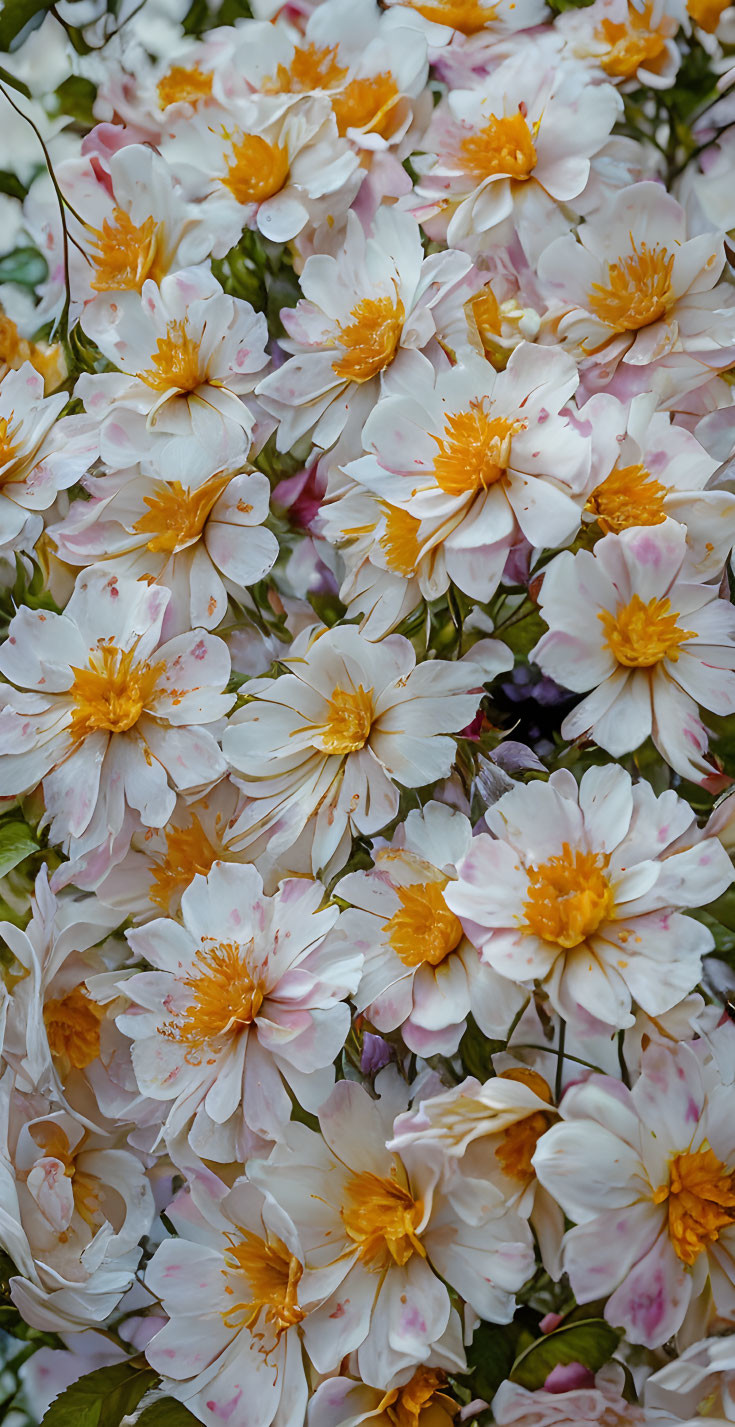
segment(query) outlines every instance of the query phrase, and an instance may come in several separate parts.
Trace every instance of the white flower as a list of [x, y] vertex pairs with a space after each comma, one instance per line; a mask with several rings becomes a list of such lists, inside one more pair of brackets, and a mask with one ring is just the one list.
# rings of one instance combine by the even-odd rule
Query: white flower
[[352, 496], [338, 497], [325, 510], [325, 527], [331, 539], [357, 539], [355, 555], [385, 574], [371, 581], [360, 569], [347, 580], [344, 591], [352, 607], [366, 612], [371, 637], [377, 637], [396, 620], [396, 582], [412, 581], [412, 605], [445, 593], [451, 581], [473, 598], [487, 602], [498, 587], [511, 547], [523, 536], [534, 546], [552, 547], [565, 544], [578, 530], [590, 469], [591, 445], [561, 410], [576, 390], [579, 373], [563, 352], [523, 343], [513, 352], [504, 371], [497, 373], [487, 361], [471, 357], [445, 373], [416, 373], [409, 393], [383, 397], [365, 424], [362, 440], [367, 454], [345, 467], [348, 475], [374, 496], [372, 520], [366, 510], [361, 521]]
[[560, 64], [558, 55], [537, 39], [534, 49], [528, 39], [525, 47], [472, 89], [453, 89], [436, 110], [423, 145], [427, 156], [415, 161], [420, 174], [416, 187], [414, 211], [430, 235], [456, 246], [492, 233], [503, 238], [505, 230], [497, 231], [510, 219], [524, 231], [560, 223], [557, 205], [575, 205], [588, 186], [592, 158], [606, 145], [623, 104], [613, 85], [593, 84], [582, 66]]
[[461, 1219], [439, 1183], [442, 1156], [409, 1148], [400, 1156], [387, 1148], [401, 1090], [390, 1070], [379, 1076], [380, 1101], [372, 1100], [361, 1086], [349, 1081], [339, 1082], [319, 1113], [321, 1136], [293, 1122], [286, 1130], [286, 1144], [276, 1147], [269, 1160], [252, 1163], [249, 1174], [262, 1188], [269, 1187], [299, 1228], [306, 1268], [319, 1275], [322, 1301], [303, 1324], [307, 1353], [317, 1372], [326, 1373], [337, 1367], [348, 1352], [356, 1351], [359, 1374], [371, 1386], [386, 1387], [400, 1374], [426, 1361], [453, 1317], [448, 1284], [483, 1317], [497, 1323], [511, 1320], [515, 1294], [530, 1270], [533, 1256], [526, 1222], [497, 1202], [494, 1193], [484, 1192], [487, 1208], [471, 1224]]
[[575, 692], [593, 691], [568, 714], [561, 727], [565, 739], [589, 735], [616, 758], [638, 747], [649, 736], [668, 763], [683, 776], [699, 783], [713, 771], [704, 758], [708, 744], [707, 732], [698, 715], [697, 704], [718, 714], [730, 714], [735, 698], [735, 610], [710, 584], [693, 582], [687, 570], [686, 530], [668, 519], [661, 524], [610, 534], [596, 544], [594, 552], [561, 553], [547, 570], [540, 593], [541, 610], [549, 628], [530, 655], [545, 673]]
[[464, 936], [461, 924], [448, 906], [444, 895], [473, 839], [470, 821], [453, 809], [432, 800], [420, 811], [411, 811], [390, 844], [374, 852], [375, 869], [351, 873], [337, 883], [335, 894], [352, 905], [341, 917], [340, 933], [355, 947], [365, 952], [365, 964], [355, 1003], [377, 1029], [388, 1032], [399, 1027], [405, 1044], [419, 1055], [455, 1054], [470, 1011], [483, 1032], [490, 1037], [504, 1037], [524, 996], [481, 962], [477, 952]]
[[621, 1363], [613, 1362], [596, 1375], [593, 1385], [565, 1391], [554, 1388], [531, 1391], [514, 1382], [504, 1381], [492, 1401], [493, 1421], [500, 1427], [599, 1427], [646, 1427], [650, 1420], [642, 1409], [631, 1405], [623, 1395], [625, 1377]]
[[702, 1042], [667, 1047], [652, 1045], [644, 1052], [641, 1076], [630, 1091], [619, 1080], [595, 1075], [567, 1091], [560, 1108], [563, 1122], [551, 1127], [540, 1141], [533, 1160], [539, 1178], [575, 1225], [566, 1235], [562, 1261], [578, 1303], [583, 1304], [609, 1295], [604, 1314], [609, 1322], [624, 1329], [629, 1342], [651, 1347], [663, 1344], [690, 1319], [698, 1323], [701, 1296], [710, 1291], [718, 1314], [731, 1320], [735, 1309], [735, 1136], [731, 1110], [733, 1086], [723, 1084]]
[[343, 1045], [351, 1017], [343, 999], [357, 986], [362, 958], [357, 952], [324, 941], [339, 916], [336, 906], [320, 909], [325, 895], [323, 886], [308, 879], [285, 880], [274, 897], [264, 897], [261, 878], [253, 866], [216, 862], [206, 878], [198, 875], [181, 897], [181, 924], [163, 918], [126, 934], [133, 950], [152, 966], [120, 984], [133, 1006], [117, 1020], [121, 1029], [133, 1039], [132, 1060], [141, 1093], [162, 1102], [163, 1132], [171, 1142], [188, 1131], [194, 1153], [222, 1162], [245, 1157], [250, 1143], [279, 1138], [292, 1110], [287, 1086], [300, 1103], [314, 1110], [334, 1082], [331, 1064]]
[[266, 364], [267, 323], [263, 314], [254, 312], [250, 303], [225, 295], [216, 279], [203, 268], [188, 268], [163, 277], [159, 288], [150, 278], [143, 283], [142, 294], [128, 290], [108, 298], [99, 295], [84, 311], [83, 328], [119, 372], [82, 374], [74, 390], [87, 411], [100, 422], [101, 455], [114, 466], [126, 464], [119, 457], [121, 434], [127, 440], [129, 465], [151, 454], [154, 442], [170, 435], [189, 437], [193, 434], [205, 445], [226, 440], [228, 426], [242, 429], [250, 437], [254, 424], [254, 414], [240, 396], [253, 390], [259, 373]]
[[189, 1193], [182, 1191], [166, 1210], [179, 1234], [162, 1242], [146, 1270], [146, 1284], [160, 1299], [169, 1320], [145, 1347], [148, 1361], [161, 1376], [165, 1393], [184, 1403], [206, 1427], [222, 1427], [223, 1419], [253, 1427], [303, 1427], [308, 1392], [301, 1341], [305, 1313], [303, 1257], [295, 1227], [269, 1195], [240, 1180], [229, 1190], [211, 1173], [202, 1173], [194, 1180]]
[[699, 1424], [699, 1418], [713, 1422], [735, 1422], [735, 1346], [729, 1333], [726, 1337], [709, 1338], [686, 1347], [679, 1357], [661, 1367], [645, 1381], [644, 1396], [647, 1408], [670, 1414], [678, 1421], [684, 1413], [686, 1418], [693, 1417]]
[[[372, 1387], [348, 1377], [331, 1377], [321, 1383], [310, 1399], [307, 1422], [309, 1427], [362, 1427], [365, 1423], [375, 1427], [392, 1427], [396, 1423], [410, 1422], [411, 1427], [450, 1427], [460, 1410], [460, 1404], [445, 1392], [448, 1374], [440, 1367], [422, 1365], [413, 1372], [408, 1380], [388, 1390]], [[432, 1365], [438, 1356], [435, 1350], [432, 1356]]]
[[447, 887], [446, 899], [487, 962], [498, 972], [523, 983], [542, 982], [557, 1012], [573, 1021], [579, 1007], [607, 1025], [619, 1028], [633, 1024], [632, 1000], [651, 1016], [668, 1011], [695, 987], [701, 973], [701, 957], [715, 946], [710, 932], [698, 921], [680, 915], [678, 908], [704, 906], [725, 891], [735, 876], [728, 855], [715, 837], [702, 838], [688, 803], [669, 790], [657, 798], [646, 782], [633, 783], [627, 771], [614, 765], [587, 770], [579, 786], [568, 770], [556, 770], [546, 784], [539, 781], [513, 788], [484, 815], [490, 834], [476, 836], [458, 867], [458, 880]]
[[246, 689], [253, 699], [234, 714], [224, 735], [224, 751], [250, 801], [236, 829], [243, 847], [262, 839], [273, 856], [292, 846], [308, 827], [313, 871], [345, 859], [352, 833], [375, 833], [397, 815], [399, 798], [397, 785], [417, 788], [449, 774], [454, 760], [455, 744], [448, 734], [466, 727], [475, 715], [481, 694], [469, 692], [510, 664], [510, 651], [496, 641], [487, 641], [477, 653], [478, 662], [428, 661], [418, 665], [410, 642], [396, 634], [374, 646], [349, 625], [323, 631], [307, 630], [293, 642], [289, 658], [282, 661], [289, 672], [275, 679], [251, 680]]
[[686, 22], [686, 5], [680, 0], [596, 0], [583, 11], [568, 11], [559, 16], [554, 26], [574, 58], [599, 67], [600, 75], [627, 90], [643, 87], [656, 90], [669, 88], [675, 81], [682, 57], [674, 38], [681, 24]]
[[668, 412], [657, 410], [653, 394], [639, 394], [626, 406], [607, 393], [600, 393], [580, 408], [579, 419], [583, 430], [590, 430], [593, 444], [593, 470], [584, 513], [585, 521], [596, 521], [602, 533], [619, 533], [633, 526], [659, 525], [668, 516], [687, 528], [687, 563], [696, 579], [718, 577], [735, 541], [735, 494], [723, 489], [707, 487], [718, 466], [687, 428], [672, 424]]
[[634, 368], [655, 363], [671, 369], [672, 378], [685, 390], [732, 363], [735, 344], [735, 309], [729, 284], [717, 285], [725, 263], [722, 236], [711, 232], [688, 237], [685, 211], [659, 184], [646, 182], [626, 187], [580, 227], [576, 236], [563, 235], [545, 249], [539, 261], [539, 276], [551, 298], [556, 298], [560, 315], [557, 335], [581, 356], [603, 365], [609, 374], [620, 360]]
[[135, 581], [121, 581], [95, 566], [80, 576], [63, 615], [22, 607], [10, 623], [8, 638], [0, 649], [0, 670], [11, 683], [4, 687], [5, 706], [0, 714], [0, 796], [28, 793], [42, 782], [51, 838], [63, 842], [73, 856], [90, 850], [119, 833], [127, 806], [136, 810], [145, 826], [164, 826], [174, 809], [177, 788], [195, 792], [215, 782], [226, 770], [215, 736], [202, 725], [216, 723], [230, 707], [234, 697], [223, 693], [231, 668], [225, 642], [196, 629], [161, 644], [161, 629], [170, 596], [166, 590]]
[[[228, 591], [237, 594], [269, 573], [279, 552], [276, 536], [263, 525], [269, 514], [270, 487], [267, 477], [246, 464], [247, 446], [238, 427], [221, 451], [194, 439], [172, 438], [154, 459], [128, 471], [94, 478], [88, 482], [94, 493], [91, 500], [75, 502], [63, 521], [49, 531], [60, 558], [73, 565], [87, 565], [98, 562], [117, 577], [151, 580], [171, 591], [168, 625], [177, 632], [196, 627], [216, 629], [227, 611]], [[176, 479], [161, 479], [161, 474], [176, 471]]]
[[58, 494], [79, 480], [97, 455], [98, 436], [92, 422], [82, 417], [67, 417], [60, 423], [58, 419], [68, 399], [66, 391], [44, 398], [44, 377], [27, 361], [17, 370], [7, 370], [0, 383], [0, 546], [6, 552], [35, 542], [43, 529], [41, 514], [52, 506]]
[[131, 1284], [140, 1255], [139, 1239], [150, 1231], [154, 1211], [153, 1198], [142, 1164], [133, 1153], [110, 1143], [110, 1130], [89, 1134], [84, 1123], [66, 1110], [44, 1110], [38, 1096], [24, 1096], [14, 1089], [12, 1071], [8, 1068], [0, 1081], [1, 1138], [0, 1145], [0, 1184], [3, 1208], [0, 1242], [13, 1261], [17, 1274], [10, 1279], [10, 1296], [26, 1322], [39, 1330], [57, 1332], [97, 1324], [107, 1318]]
[[261, 381], [256, 391], [265, 408], [279, 418], [278, 449], [287, 450], [312, 427], [312, 440], [325, 450], [333, 445], [351, 419], [353, 454], [360, 452], [359, 430], [382, 390], [414, 385], [419, 373], [431, 375], [430, 362], [419, 359], [419, 351], [445, 365], [447, 361], [437, 342], [433, 308], [469, 269], [469, 259], [460, 253], [442, 252], [424, 258], [419, 227], [411, 215], [388, 208], [379, 209], [368, 237], [356, 215], [349, 214], [344, 242], [337, 256], [320, 253], [308, 257], [299, 282], [304, 295], [294, 309], [282, 311], [288, 337], [280, 344], [295, 355]]

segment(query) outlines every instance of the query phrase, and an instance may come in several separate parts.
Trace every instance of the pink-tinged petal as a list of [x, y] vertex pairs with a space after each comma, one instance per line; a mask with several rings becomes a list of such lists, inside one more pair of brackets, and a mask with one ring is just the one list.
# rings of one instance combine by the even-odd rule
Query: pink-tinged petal
[[648, 1253], [638, 1262], [606, 1304], [605, 1316], [610, 1323], [625, 1330], [629, 1342], [651, 1348], [659, 1347], [678, 1331], [685, 1317], [692, 1293], [692, 1276], [686, 1265], [677, 1257], [665, 1230], [660, 1235]]

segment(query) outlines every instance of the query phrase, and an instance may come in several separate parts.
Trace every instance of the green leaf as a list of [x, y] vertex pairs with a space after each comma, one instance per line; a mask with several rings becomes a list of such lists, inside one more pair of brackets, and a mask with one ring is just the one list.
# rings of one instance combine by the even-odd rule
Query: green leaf
[[[22, 94], [27, 98], [31, 98], [31, 92], [28, 86], [22, 81], [17, 78], [2, 67], [0, 67], [0, 82]], [[2, 19], [0, 19], [0, 26], [2, 23]]]
[[[37, 29], [56, 0], [18, 0], [4, 0], [0, 14], [0, 50], [10, 51], [17, 36], [29, 25]], [[18, 87], [17, 82], [13, 81], [14, 88]]]
[[30, 288], [34, 288], [47, 277], [48, 269], [44, 256], [34, 247], [18, 247], [0, 258], [0, 283], [13, 283]]
[[5, 170], [0, 170], [0, 192], [23, 201], [27, 191], [24, 185], [15, 173]]
[[0, 876], [4, 876], [32, 853], [37, 851], [38, 845], [26, 824], [19, 821], [13, 821], [0, 825]]
[[530, 1390], [540, 1389], [553, 1368], [560, 1364], [580, 1363], [591, 1372], [596, 1372], [610, 1359], [620, 1340], [620, 1333], [600, 1317], [565, 1324], [531, 1344], [516, 1360], [509, 1375], [511, 1379]]
[[459, 1051], [463, 1066], [467, 1074], [472, 1075], [482, 1082], [495, 1075], [491, 1057], [505, 1048], [505, 1041], [488, 1039], [478, 1027], [473, 1017], [469, 1014], [466, 1029], [460, 1042]]
[[136, 1427], [191, 1427], [191, 1423], [197, 1425], [198, 1420], [183, 1404], [170, 1397], [163, 1397], [158, 1399], [143, 1410], [137, 1420]]
[[79, 1379], [64, 1391], [51, 1403], [42, 1420], [42, 1427], [118, 1427], [123, 1417], [133, 1412], [146, 1391], [158, 1382], [156, 1374], [146, 1366], [137, 1365], [128, 1360], [95, 1370]]
[[58, 86], [55, 92], [60, 111], [87, 127], [93, 127], [96, 121], [93, 111], [93, 106], [97, 93], [97, 86], [90, 80], [80, 75], [70, 75]]
[[466, 1356], [472, 1373], [471, 1380], [472, 1396], [490, 1402], [503, 1381], [509, 1376], [517, 1350], [521, 1326], [517, 1321], [503, 1326], [483, 1322], [475, 1332]]

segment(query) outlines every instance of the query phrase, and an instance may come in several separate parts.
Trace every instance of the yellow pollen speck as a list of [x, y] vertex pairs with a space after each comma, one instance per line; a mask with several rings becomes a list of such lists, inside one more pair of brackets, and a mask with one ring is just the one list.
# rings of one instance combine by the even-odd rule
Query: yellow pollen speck
[[603, 533], [617, 533], [634, 526], [655, 525], [663, 522], [666, 517], [664, 502], [668, 489], [655, 479], [643, 464], [638, 463], [623, 467], [616, 466], [606, 479], [595, 489], [586, 502], [585, 509], [594, 515]]
[[373, 378], [393, 361], [399, 345], [405, 314], [401, 299], [386, 296], [378, 299], [364, 299], [351, 310], [349, 324], [338, 324], [337, 341], [345, 352], [332, 365], [336, 375], [349, 381], [364, 382]]
[[[236, 1234], [227, 1234], [228, 1247], [225, 1253], [225, 1267], [222, 1271], [228, 1281], [226, 1292], [236, 1299], [222, 1315], [226, 1327], [247, 1327], [256, 1339], [265, 1337], [263, 1329], [269, 1326], [277, 1342], [289, 1328], [302, 1321], [304, 1314], [298, 1305], [298, 1287], [303, 1271], [301, 1263], [278, 1238], [262, 1239], [249, 1230], [240, 1227]], [[241, 1299], [236, 1296], [243, 1291], [243, 1279], [247, 1296]], [[229, 1281], [233, 1276], [236, 1282], [236, 1288]], [[259, 1331], [255, 1331], [260, 1318]]]
[[125, 732], [135, 725], [145, 709], [151, 709], [158, 681], [165, 668], [164, 662], [151, 664], [146, 661], [136, 661], [136, 648], [124, 651], [109, 643], [91, 651], [87, 668], [72, 668], [74, 681], [70, 691], [74, 704], [69, 731], [74, 741], [78, 742], [97, 731], [104, 730], [115, 734]]
[[272, 197], [283, 188], [289, 173], [290, 161], [287, 148], [275, 143], [271, 143], [258, 134], [241, 133], [236, 137], [230, 136], [231, 152], [226, 168], [226, 175], [221, 180], [222, 184], [229, 189], [239, 204], [261, 203]]
[[523, 907], [524, 923], [520, 929], [567, 950], [575, 948], [595, 933], [603, 922], [610, 919], [614, 912], [613, 892], [605, 874], [608, 858], [603, 855], [571, 848], [568, 843], [564, 843], [560, 854], [551, 857], [545, 864], [528, 869], [527, 899]]
[[426, 964], [433, 966], [440, 965], [456, 948], [462, 939], [463, 931], [460, 921], [447, 906], [443, 895], [448, 879], [423, 883], [419, 882], [393, 888], [401, 906], [386, 923], [385, 930], [389, 943], [405, 966], [416, 967]]
[[85, 987], [79, 985], [61, 998], [47, 1000], [43, 1009], [43, 1017], [51, 1055], [56, 1059], [65, 1058], [74, 1069], [84, 1069], [100, 1056], [100, 1023], [106, 1018], [104, 1009], [91, 999]]
[[588, 295], [589, 309], [603, 322], [620, 332], [637, 331], [658, 321], [664, 316], [674, 299], [671, 286], [674, 258], [665, 248], [655, 244], [652, 249], [643, 241], [638, 248], [631, 234], [631, 253], [621, 257], [607, 266], [607, 283], [594, 283]]
[[462, 496], [483, 491], [502, 479], [510, 462], [512, 437], [525, 427], [523, 421], [502, 417], [489, 417], [481, 401], [470, 402], [470, 410], [449, 415], [446, 420], [443, 438], [432, 436], [439, 449], [434, 461], [434, 476], [438, 486], [445, 492], [453, 496]]
[[381, 1177], [369, 1171], [362, 1171], [351, 1176], [346, 1186], [346, 1202], [340, 1212], [346, 1232], [358, 1247], [358, 1257], [370, 1272], [383, 1272], [393, 1263], [403, 1267], [415, 1253], [425, 1258], [425, 1251], [416, 1232], [423, 1215], [423, 1203], [414, 1200], [407, 1185], [399, 1183], [397, 1179]]
[[636, 593], [627, 604], [619, 606], [614, 615], [607, 611], [601, 611], [597, 616], [603, 626], [605, 642], [620, 665], [635, 668], [652, 667], [667, 658], [674, 662], [678, 661], [680, 644], [697, 635], [694, 631], [683, 629], [677, 624], [679, 613], [671, 610], [670, 600], [653, 598], [645, 604]]
[[461, 170], [479, 182], [494, 176], [507, 176], [516, 181], [525, 181], [529, 178], [537, 162], [537, 152], [533, 141], [537, 131], [532, 132], [523, 114], [519, 112], [510, 116], [500, 117], [493, 115], [482, 129], [462, 140], [455, 158]]
[[654, 1190], [653, 1201], [657, 1204], [668, 1201], [668, 1230], [675, 1252], [681, 1261], [691, 1266], [710, 1243], [716, 1242], [722, 1229], [735, 1222], [735, 1174], [720, 1161], [709, 1146], [698, 1151], [676, 1155], [671, 1161], [669, 1183]]
[[212, 477], [200, 486], [192, 490], [185, 489], [178, 481], [156, 484], [154, 496], [144, 497], [144, 503], [148, 508], [147, 513], [139, 518], [133, 528], [137, 533], [150, 534], [152, 538], [146, 543], [149, 551], [170, 553], [187, 547], [199, 539], [212, 509], [232, 477], [228, 474], [219, 474]]

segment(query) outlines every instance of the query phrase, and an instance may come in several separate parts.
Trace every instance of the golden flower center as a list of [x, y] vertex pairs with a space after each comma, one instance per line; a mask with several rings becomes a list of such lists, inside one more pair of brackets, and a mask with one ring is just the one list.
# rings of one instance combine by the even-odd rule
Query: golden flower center
[[438, 453], [434, 461], [434, 477], [439, 487], [447, 494], [458, 497], [484, 491], [503, 478], [510, 462], [512, 437], [525, 427], [523, 422], [504, 417], [490, 417], [485, 409], [482, 401], [471, 401], [469, 410], [449, 415], [446, 420], [443, 438], [432, 436], [438, 447]]
[[272, 143], [257, 134], [241, 133], [237, 138], [230, 136], [232, 147], [230, 159], [227, 163], [226, 176], [220, 180], [239, 204], [261, 203], [273, 196], [283, 188], [289, 173], [290, 161], [287, 148], [276, 143]]
[[160, 107], [164, 110], [174, 103], [185, 102], [195, 107], [203, 100], [211, 96], [213, 79], [212, 74], [203, 72], [198, 63], [190, 67], [174, 66], [158, 83], [157, 90]]
[[[277, 1342], [283, 1333], [303, 1319], [305, 1315], [298, 1305], [297, 1292], [303, 1269], [299, 1261], [278, 1238], [264, 1240], [249, 1230], [238, 1228], [238, 1237], [227, 1235], [229, 1246], [225, 1253], [226, 1268], [221, 1270], [228, 1281], [225, 1291], [235, 1300], [222, 1316], [227, 1327], [246, 1327], [253, 1331], [259, 1319], [274, 1331]], [[237, 1289], [229, 1281], [232, 1275], [236, 1275]], [[236, 1297], [239, 1290], [246, 1294], [241, 1300]]]
[[466, 36], [477, 33], [496, 19], [497, 5], [483, 3], [483, 0], [404, 0], [410, 7], [427, 19], [437, 24], [450, 26]]
[[699, 1151], [676, 1155], [671, 1161], [669, 1183], [658, 1188], [653, 1195], [654, 1204], [668, 1201], [668, 1230], [675, 1252], [681, 1261], [691, 1267], [709, 1243], [716, 1242], [722, 1229], [735, 1222], [735, 1175], [708, 1147]]
[[206, 876], [220, 856], [219, 851], [212, 845], [196, 815], [192, 814], [190, 823], [184, 828], [173, 827], [166, 833], [166, 855], [151, 871], [152, 881], [148, 899], [164, 911], [168, 910], [174, 898], [186, 889], [198, 874]]
[[339, 134], [344, 137], [348, 129], [352, 128], [387, 136], [393, 124], [393, 113], [399, 94], [399, 89], [390, 71], [385, 71], [372, 76], [353, 79], [331, 100]]
[[417, 1228], [423, 1216], [423, 1203], [414, 1200], [408, 1188], [396, 1179], [378, 1176], [370, 1171], [362, 1171], [351, 1176], [345, 1190], [346, 1201], [340, 1212], [347, 1235], [358, 1247], [358, 1257], [370, 1272], [384, 1272], [392, 1263], [403, 1267], [415, 1252], [425, 1258], [425, 1251], [417, 1235]]
[[157, 684], [166, 667], [164, 662], [136, 661], [136, 648], [122, 651], [110, 642], [91, 652], [88, 668], [71, 668], [75, 678], [70, 691], [75, 706], [71, 718], [70, 731], [73, 739], [78, 742], [100, 729], [112, 733], [122, 733], [133, 727], [154, 699]]
[[146, 545], [150, 551], [172, 553], [189, 545], [198, 539], [214, 506], [231, 479], [229, 474], [219, 474], [212, 477], [202, 485], [192, 490], [185, 489], [180, 482], [160, 483], [155, 488], [155, 495], [143, 498], [148, 511], [134, 525], [135, 533], [151, 535]]
[[589, 309], [602, 321], [619, 332], [639, 330], [660, 320], [674, 300], [671, 281], [675, 256], [658, 243], [651, 248], [643, 241], [638, 248], [631, 235], [632, 252], [607, 266], [607, 283], [593, 284], [588, 296]]
[[[529, 1114], [504, 1130], [501, 1141], [495, 1151], [496, 1158], [507, 1175], [525, 1185], [534, 1180], [535, 1174], [531, 1161], [539, 1139], [549, 1126], [551, 1117], [542, 1110]], [[551, 1105], [552, 1097], [549, 1085], [539, 1073], [524, 1067], [519, 1067], [501, 1072], [500, 1078], [525, 1084], [542, 1099]]]
[[186, 319], [177, 319], [167, 324], [166, 336], [158, 339], [156, 352], [151, 355], [152, 368], [138, 374], [138, 379], [156, 391], [163, 393], [171, 391], [192, 392], [208, 379], [206, 370], [202, 371], [202, 365], [199, 343], [188, 333]]
[[338, 46], [323, 47], [310, 43], [296, 48], [289, 67], [279, 63], [275, 76], [266, 78], [260, 86], [263, 92], [276, 93], [304, 93], [335, 87], [346, 77], [348, 70], [337, 62]]
[[327, 718], [317, 731], [316, 745], [325, 753], [343, 755], [358, 751], [363, 748], [369, 736], [374, 714], [372, 697], [373, 689], [365, 690], [361, 684], [355, 689], [335, 688], [328, 706]]
[[[32, 1127], [31, 1136], [46, 1157], [55, 1159], [63, 1165], [65, 1178], [70, 1179], [75, 1210], [92, 1233], [96, 1233], [104, 1221], [104, 1216], [101, 1212], [101, 1198], [100, 1181], [96, 1176], [77, 1167], [77, 1158], [83, 1147], [86, 1134], [73, 1151], [67, 1136], [61, 1126], [52, 1122], [43, 1122]], [[58, 1233], [58, 1240], [63, 1243], [69, 1239], [68, 1230]]]
[[629, 527], [655, 525], [663, 522], [666, 517], [664, 502], [668, 489], [655, 479], [643, 464], [637, 463], [624, 467], [616, 466], [606, 479], [592, 493], [586, 502], [585, 509], [594, 515], [603, 533], [619, 533]]
[[422, 1366], [417, 1368], [409, 1382], [405, 1386], [388, 1391], [375, 1410], [374, 1422], [378, 1425], [381, 1421], [393, 1427], [444, 1427], [460, 1412], [460, 1405], [441, 1391], [447, 1381], [446, 1373], [439, 1369]]
[[425, 964], [436, 966], [445, 960], [457, 947], [464, 934], [460, 921], [447, 906], [443, 895], [448, 879], [437, 881], [394, 887], [400, 906], [386, 924], [385, 930], [390, 944], [405, 966], [415, 967]]
[[379, 544], [384, 553], [388, 568], [395, 573], [405, 576], [412, 575], [415, 571], [420, 551], [418, 536], [420, 521], [403, 509], [383, 504], [384, 518], [384, 530], [379, 540]]
[[350, 312], [350, 322], [338, 325], [337, 340], [345, 352], [331, 365], [335, 374], [348, 381], [364, 382], [373, 378], [393, 361], [399, 346], [405, 315], [403, 304], [397, 296], [393, 299], [387, 296], [377, 299], [371, 298], [363, 299]]
[[85, 986], [78, 986], [61, 998], [47, 1000], [43, 1009], [43, 1017], [51, 1055], [55, 1059], [66, 1059], [74, 1069], [83, 1070], [100, 1056], [100, 1024], [105, 1018], [105, 1010], [91, 999]]
[[724, 11], [729, 8], [730, 0], [687, 0], [687, 12], [697, 25], [709, 33], [714, 33], [718, 27], [720, 19]]
[[8, 368], [18, 370], [26, 360], [43, 376], [46, 393], [55, 390], [67, 375], [62, 345], [58, 342], [50, 345], [33, 343], [20, 336], [16, 325], [4, 312], [0, 311], [0, 379]]
[[665, 36], [658, 30], [650, 28], [652, 7], [649, 2], [640, 11], [633, 4], [629, 4], [627, 23], [617, 23], [605, 17], [595, 32], [595, 39], [607, 46], [607, 51], [600, 59], [601, 68], [611, 77], [627, 79], [633, 76], [641, 65], [654, 70], [665, 54]]
[[671, 600], [652, 597], [646, 604], [636, 593], [627, 604], [618, 606], [615, 615], [603, 610], [597, 616], [602, 624], [606, 642], [618, 663], [626, 667], [641, 668], [652, 667], [667, 658], [676, 663], [679, 656], [679, 645], [695, 636], [695, 631], [683, 629], [677, 623], [680, 613], [671, 610]]
[[0, 467], [6, 466], [14, 460], [20, 443], [16, 440], [19, 429], [17, 425], [13, 427], [14, 412], [11, 411], [10, 416], [0, 418]]
[[89, 283], [94, 291], [141, 290], [144, 281], [149, 277], [157, 280], [162, 274], [157, 270], [156, 261], [161, 230], [152, 217], [147, 217], [141, 225], [136, 225], [125, 210], [115, 207], [112, 220], [104, 219], [101, 229], [91, 230], [93, 239], [89, 244], [91, 261], [95, 274]]
[[527, 899], [523, 906], [524, 930], [565, 949], [574, 949], [597, 931], [601, 924], [612, 916], [614, 911], [613, 891], [605, 874], [608, 858], [604, 855], [571, 848], [568, 843], [564, 843], [560, 854], [552, 856], [545, 864], [528, 869]]
[[160, 1034], [199, 1050], [207, 1043], [224, 1036], [235, 1035], [250, 1025], [258, 1015], [265, 993], [250, 971], [249, 956], [253, 944], [215, 942], [209, 947], [202, 946], [196, 955], [194, 967], [181, 983], [191, 994], [191, 1000], [186, 1010], [158, 1028]]
[[492, 176], [507, 176], [516, 181], [528, 180], [537, 162], [537, 154], [534, 142], [537, 126], [533, 134], [523, 114], [519, 112], [508, 116], [491, 116], [487, 124], [479, 131], [466, 137], [460, 143], [457, 158], [461, 170], [480, 182]]

